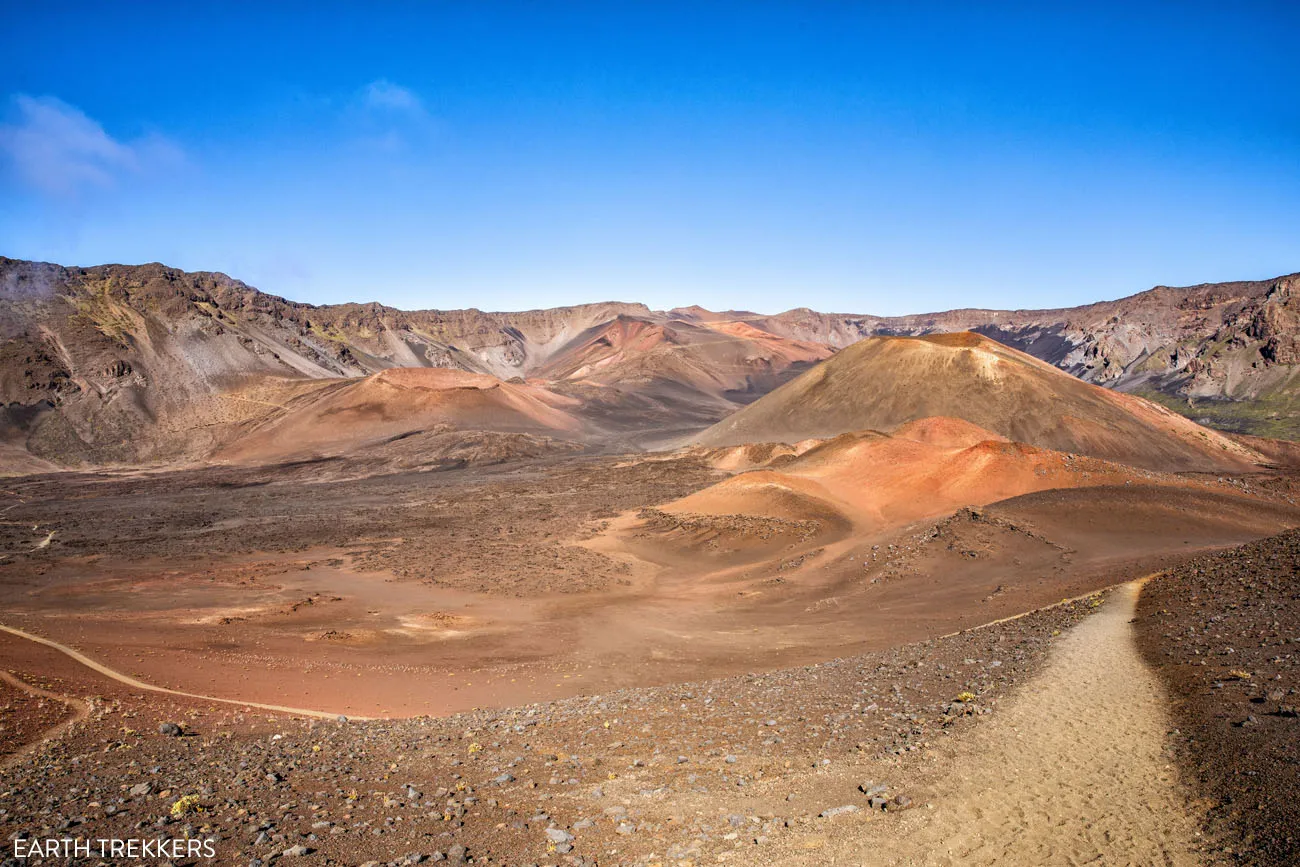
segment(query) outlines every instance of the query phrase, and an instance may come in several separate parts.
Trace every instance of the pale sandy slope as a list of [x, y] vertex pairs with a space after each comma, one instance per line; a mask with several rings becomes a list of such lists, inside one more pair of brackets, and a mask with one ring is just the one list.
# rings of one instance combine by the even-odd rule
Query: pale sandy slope
[[937, 760], [927, 803], [896, 817], [842, 822], [840, 828], [820, 827], [822, 847], [801, 853], [796, 840], [783, 863], [902, 865], [1196, 864], [1197, 820], [1163, 748], [1169, 725], [1162, 687], [1137, 654], [1131, 623], [1139, 587], [1133, 583], [1112, 594], [1103, 609], [1063, 637], [1044, 671], [1002, 710]]

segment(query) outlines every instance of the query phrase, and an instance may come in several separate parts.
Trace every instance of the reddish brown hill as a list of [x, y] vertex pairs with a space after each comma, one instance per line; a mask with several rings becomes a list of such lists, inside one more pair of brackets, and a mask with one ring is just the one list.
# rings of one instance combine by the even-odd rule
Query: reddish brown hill
[[731, 405], [726, 396], [765, 393], [780, 382], [791, 368], [803, 369], [830, 356], [831, 350], [824, 345], [782, 338], [738, 322], [696, 324], [676, 321], [664, 323], [620, 315], [613, 320], [590, 329], [560, 349], [535, 375], [555, 381], [586, 382], [604, 385], [642, 385], [659, 381], [687, 387]]
[[647, 318], [622, 315], [588, 330], [555, 351], [550, 360], [535, 371], [535, 376], [552, 382], [555, 389], [583, 400], [579, 413], [596, 427], [615, 434], [630, 434], [635, 441], [662, 442], [701, 429], [784, 382], [831, 354], [826, 346], [775, 336], [741, 323], [695, 323], [678, 320], [656, 321]]
[[1150, 473], [1100, 460], [1076, 457], [1011, 441], [957, 418], [926, 418], [903, 426], [892, 436], [869, 431], [838, 435], [776, 468], [745, 472], [662, 508], [669, 513], [721, 515], [746, 514], [796, 521], [832, 513], [862, 531], [875, 531], [950, 512], [964, 505], [981, 505], [1040, 490], [1147, 481]]
[[695, 441], [710, 446], [769, 441], [795, 441], [867, 429], [887, 431], [933, 415], [961, 419], [1006, 438], [1042, 448], [1087, 455], [1158, 470], [1215, 470], [1247, 467], [1260, 458], [1253, 450], [1147, 401], [1087, 384], [1045, 363], [976, 334], [967, 332], [914, 338], [880, 337], [864, 340], [705, 431]]
[[289, 400], [270, 417], [252, 425], [250, 430], [216, 453], [216, 459], [258, 463], [342, 453], [389, 438], [449, 425], [457, 429], [552, 434], [573, 438], [581, 434], [583, 426], [570, 412], [579, 402], [534, 385], [504, 382], [488, 375], [445, 369], [397, 368], [359, 379], [327, 381]]

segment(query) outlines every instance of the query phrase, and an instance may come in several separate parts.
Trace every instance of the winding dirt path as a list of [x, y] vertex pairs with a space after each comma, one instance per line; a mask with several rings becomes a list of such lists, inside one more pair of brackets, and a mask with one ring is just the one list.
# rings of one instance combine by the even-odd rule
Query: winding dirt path
[[24, 744], [12, 753], [0, 760], [0, 769], [5, 769], [17, 763], [29, 754], [37, 750], [46, 743], [57, 738], [74, 725], [87, 719], [90, 712], [90, 704], [82, 700], [50, 691], [30, 684], [6, 671], [0, 670], [0, 679], [16, 689], [29, 695], [63, 704], [71, 711], [71, 716], [41, 734], [39, 738]]
[[1198, 864], [1196, 813], [1163, 749], [1169, 725], [1163, 688], [1138, 654], [1131, 623], [1141, 582], [1133, 582], [1116, 589], [1102, 608], [1061, 639], [1043, 671], [999, 713], [936, 759], [933, 779], [925, 780], [930, 802], [898, 816], [845, 826], [832, 844], [801, 863], [921, 865]]
[[[62, 653], [99, 674], [118, 682], [136, 689], [191, 699], [246, 707], [320, 719], [336, 719], [340, 714], [323, 711], [298, 708], [204, 695], [176, 690], [147, 683], [119, 672], [63, 644], [11, 627], [0, 624], [0, 631], [49, 647]], [[369, 717], [353, 716], [356, 721], [374, 719]]]
[[[1199, 864], [1197, 813], [1164, 751], [1169, 723], [1164, 688], [1139, 656], [1131, 623], [1142, 582], [1134, 582], [1114, 589], [1101, 609], [1058, 640], [1043, 670], [993, 716], [937, 752], [908, 790], [921, 805], [898, 815], [862, 814], [819, 821], [813, 834], [796, 833], [762, 854], [762, 863], [804, 864], [939, 865], [1009, 865], [1158, 864], [1176, 867]], [[332, 714], [192, 694], [151, 685], [115, 671], [64, 645], [2, 625], [0, 630], [57, 650], [97, 672], [136, 689], [320, 718]], [[751, 863], [743, 856], [732, 863]]]

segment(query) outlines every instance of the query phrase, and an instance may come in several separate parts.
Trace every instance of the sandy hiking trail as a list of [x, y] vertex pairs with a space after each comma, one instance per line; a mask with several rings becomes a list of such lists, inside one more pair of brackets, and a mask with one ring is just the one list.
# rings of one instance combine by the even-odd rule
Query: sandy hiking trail
[[1132, 864], [1188, 865], [1202, 863], [1196, 851], [1199, 834], [1194, 810], [1163, 748], [1169, 727], [1164, 689], [1140, 657], [1131, 626], [1141, 582], [1131, 582], [1113, 591], [1102, 608], [1061, 639], [1043, 671], [996, 715], [934, 757], [918, 807], [894, 817], [857, 814], [823, 821], [817, 838], [795, 839], [787, 862], [803, 864], [977, 865]]
[[[121, 673], [63, 644], [0, 623], [0, 631], [53, 649], [64, 654], [98, 674], [135, 689], [195, 700], [241, 706], [291, 715], [322, 719], [335, 719], [341, 714], [326, 711], [298, 708], [205, 695], [172, 689], [148, 683]], [[374, 718], [362, 716], [349, 716], [355, 720], [369, 720]], [[49, 696], [61, 700], [66, 697]]]
[[8, 755], [0, 759], [0, 770], [6, 769], [16, 764], [31, 753], [37, 751], [46, 743], [56, 739], [75, 725], [85, 721], [89, 716], [91, 708], [88, 702], [72, 697], [56, 693], [28, 683], [20, 678], [4, 670], [0, 670], [0, 680], [20, 691], [38, 698], [63, 704], [70, 710], [70, 716], [44, 732], [36, 739], [24, 744]]

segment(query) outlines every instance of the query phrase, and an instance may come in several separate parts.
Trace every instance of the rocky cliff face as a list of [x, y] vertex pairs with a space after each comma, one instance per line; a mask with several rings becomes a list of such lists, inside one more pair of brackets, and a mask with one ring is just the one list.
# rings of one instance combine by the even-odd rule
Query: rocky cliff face
[[1058, 312], [1059, 321], [1013, 322], [984, 329], [990, 336], [1004, 335], [1008, 342], [1026, 342], [1048, 332], [1063, 339], [1061, 356], [1053, 362], [1084, 379], [1129, 390], [1145, 386], [1168, 394], [1194, 398], [1248, 400], [1271, 394], [1284, 385], [1297, 361], [1296, 340], [1300, 333], [1300, 307], [1295, 296], [1300, 276], [1293, 275], [1269, 281], [1204, 285], [1185, 289], [1158, 288], [1124, 300]]
[[447, 367], [506, 378], [543, 377], [568, 394], [580, 396], [610, 430], [702, 426], [782, 383], [832, 351], [871, 335], [973, 330], [1037, 356], [1089, 382], [1155, 397], [1175, 409], [1228, 430], [1300, 438], [1300, 406], [1294, 405], [1300, 361], [1300, 274], [1267, 281], [1156, 288], [1128, 298], [1069, 309], [1029, 311], [962, 310], [893, 318], [793, 310], [775, 316], [685, 308], [659, 313], [639, 304], [608, 303], [510, 313], [457, 310], [403, 311], [373, 303], [314, 306], [269, 295], [221, 273], [185, 273], [159, 264], [74, 268], [0, 258], [0, 465], [21, 453], [65, 464], [202, 459], [234, 430], [277, 405], [277, 383], [362, 376], [392, 367]]
[[1159, 287], [1121, 300], [1065, 309], [1004, 311], [971, 309], [898, 317], [881, 317], [823, 314], [801, 308], [771, 317], [754, 317], [753, 322], [778, 333], [841, 347], [864, 337], [880, 334], [915, 335], [971, 329], [1027, 351], [1086, 380], [1102, 384], [1128, 386], [1149, 382], [1193, 396], [1251, 398], [1270, 385], [1267, 370], [1300, 362], [1300, 305], [1295, 296], [1300, 284], [1300, 274], [1265, 281], [1210, 284], [1184, 288]]

